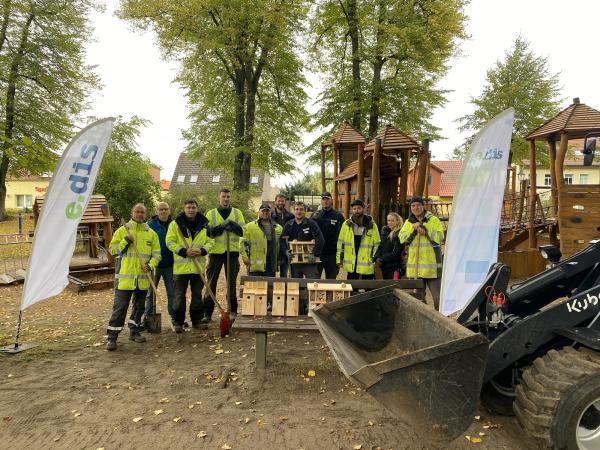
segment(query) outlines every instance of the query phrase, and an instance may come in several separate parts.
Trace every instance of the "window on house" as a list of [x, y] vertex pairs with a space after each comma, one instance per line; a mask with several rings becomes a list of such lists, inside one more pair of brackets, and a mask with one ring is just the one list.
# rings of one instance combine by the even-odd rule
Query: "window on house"
[[579, 179], [579, 184], [588, 184], [589, 179], [589, 175], [587, 174], [580, 174]]
[[16, 195], [17, 207], [18, 208], [25, 208], [23, 207], [31, 208], [33, 203], [33, 196], [31, 195]]
[[431, 185], [432, 183], [432, 175], [429, 175], [428, 178], [428, 185]]
[[191, 175], [190, 178], [190, 183], [192, 184], [196, 184], [197, 182], [198, 176], [196, 175]]
[[221, 176], [219, 175], [215, 175], [214, 177], [213, 175], [212, 181], [213, 183], [217, 183], [221, 181], [220, 180]]
[[573, 183], [573, 174], [565, 174], [564, 176], [564, 180], [565, 184], [572, 185]]
[[252, 176], [250, 182], [252, 184], [258, 184], [259, 177], [257, 176]]
[[545, 174], [544, 177], [544, 185], [547, 186], [551, 186], [551, 175], [549, 174]]
[[177, 183], [182, 184], [180, 183], [184, 183], [185, 179], [185, 175], [179, 175], [177, 178]]

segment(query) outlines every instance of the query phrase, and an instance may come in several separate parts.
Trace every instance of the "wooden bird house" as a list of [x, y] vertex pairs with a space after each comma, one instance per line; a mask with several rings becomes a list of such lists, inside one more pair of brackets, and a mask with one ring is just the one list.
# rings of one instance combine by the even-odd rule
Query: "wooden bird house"
[[273, 285], [272, 308], [272, 316], [285, 316], [285, 296], [286, 286], [285, 282], [274, 282]]
[[267, 302], [268, 282], [264, 281], [255, 281], [254, 284], [254, 315], [259, 316], [267, 316]]
[[299, 301], [300, 297], [299, 282], [288, 282], [287, 285], [286, 308], [286, 316], [299, 316]]
[[291, 263], [307, 263], [309, 257], [313, 252], [315, 244], [315, 240], [307, 241], [302, 241], [294, 240], [289, 242], [289, 248], [292, 255]]
[[343, 299], [350, 296], [352, 293], [352, 285], [345, 283], [338, 284], [330, 283], [323, 283], [315, 282], [307, 285], [308, 297], [309, 317], [311, 314], [311, 310], [317, 305], [329, 302]]
[[255, 308], [254, 291], [254, 286], [255, 282], [249, 281], [244, 284], [243, 290], [242, 305], [241, 311], [242, 315], [254, 315]]

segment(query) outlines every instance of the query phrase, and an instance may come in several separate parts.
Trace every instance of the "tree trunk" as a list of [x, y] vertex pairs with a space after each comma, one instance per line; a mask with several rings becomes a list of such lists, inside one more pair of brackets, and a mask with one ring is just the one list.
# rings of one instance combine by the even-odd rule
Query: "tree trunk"
[[0, 51], [1, 51], [6, 40], [6, 35], [9, 21], [11, 4], [11, 0], [3, 0], [2, 13], [2, 21], [0, 25]]
[[[244, 190], [243, 184], [246, 162], [246, 154], [244, 150], [246, 125], [246, 105], [245, 74], [243, 69], [237, 69], [235, 75], [235, 90], [237, 102], [235, 112], [235, 138], [237, 151], [234, 162], [234, 190]], [[249, 182], [249, 177], [247, 181]]]
[[386, 61], [383, 57], [382, 52], [382, 48], [383, 28], [386, 15], [386, 9], [385, 2], [379, 2], [378, 25], [378, 29], [376, 35], [376, 44], [375, 42], [376, 53], [373, 58], [373, 75], [370, 89], [371, 93], [369, 113], [369, 123], [368, 136], [370, 140], [376, 136], [379, 126], [379, 121], [381, 93], [381, 75], [383, 67]]
[[25, 50], [29, 35], [30, 26], [34, 18], [34, 14], [30, 13], [27, 18], [22, 30], [18, 49], [11, 63], [7, 84], [7, 90], [5, 106], [6, 115], [5, 118], [4, 141], [2, 148], [2, 157], [0, 161], [0, 221], [6, 217], [6, 195], [7, 191], [6, 184], [6, 180], [9, 167], [9, 158], [8, 151], [12, 144], [15, 116], [15, 107], [16, 85], [19, 69]]
[[361, 95], [361, 85], [360, 64], [361, 62], [359, 44], [359, 28], [357, 8], [357, 0], [349, 0], [347, 14], [348, 30], [351, 41], [352, 63], [352, 75], [353, 79], [352, 88], [352, 98], [353, 106], [352, 123], [355, 128], [361, 130], [361, 112], [362, 108]]

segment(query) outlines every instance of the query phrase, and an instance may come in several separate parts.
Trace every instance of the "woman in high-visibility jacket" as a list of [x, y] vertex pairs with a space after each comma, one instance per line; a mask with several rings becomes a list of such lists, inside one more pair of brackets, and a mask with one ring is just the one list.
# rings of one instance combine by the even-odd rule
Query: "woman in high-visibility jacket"
[[347, 272], [347, 279], [373, 279], [375, 271], [375, 264], [372, 259], [376, 252], [380, 242], [380, 236], [378, 228], [371, 216], [364, 214], [364, 204], [362, 200], [356, 199], [351, 203], [352, 209], [352, 214], [350, 218], [343, 223], [338, 238], [336, 258], [337, 264], [342, 264], [343, 269]]
[[430, 212], [424, 209], [424, 200], [420, 197], [413, 197], [410, 204], [411, 214], [400, 231], [399, 236], [400, 242], [406, 245], [408, 255], [406, 267], [406, 277], [411, 278], [419, 278], [424, 280], [432, 295], [436, 309], [438, 308], [441, 283], [440, 274], [442, 261], [436, 254], [441, 255], [440, 247], [444, 238], [444, 231], [440, 220]]
[[241, 251], [242, 259], [249, 268], [250, 275], [256, 275], [274, 277], [279, 265], [280, 253], [280, 245], [279, 241], [282, 233], [283, 228], [272, 219], [270, 205], [264, 204], [260, 207], [258, 220], [247, 223], [244, 228], [244, 233], [241, 242]]

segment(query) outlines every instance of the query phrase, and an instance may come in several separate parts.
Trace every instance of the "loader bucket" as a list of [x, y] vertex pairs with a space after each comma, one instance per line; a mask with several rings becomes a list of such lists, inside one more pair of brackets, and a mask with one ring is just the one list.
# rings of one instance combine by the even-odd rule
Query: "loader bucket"
[[488, 350], [488, 340], [483, 336], [472, 332], [401, 290], [390, 286], [318, 306], [311, 312], [314, 320], [344, 374], [402, 420], [412, 426], [420, 435], [443, 441], [454, 439], [469, 427], [476, 412]]

